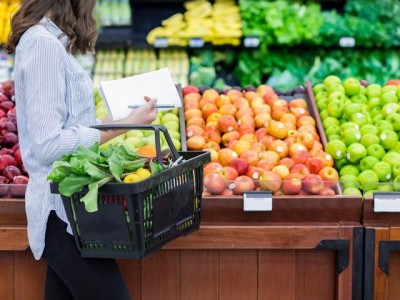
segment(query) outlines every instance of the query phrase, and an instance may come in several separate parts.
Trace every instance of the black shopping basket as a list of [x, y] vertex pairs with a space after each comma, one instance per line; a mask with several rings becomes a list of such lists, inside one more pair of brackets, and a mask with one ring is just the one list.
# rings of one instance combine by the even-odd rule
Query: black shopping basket
[[[174, 160], [179, 163], [157, 174], [137, 183], [108, 183], [99, 189], [98, 200], [98, 211], [90, 213], [85, 210], [84, 204], [79, 200], [87, 193], [87, 189], [76, 193], [69, 197], [61, 196], [75, 239], [77, 246], [83, 257], [122, 258], [142, 258], [160, 249], [164, 244], [180, 236], [189, 234], [199, 229], [201, 217], [201, 206], [203, 186], [203, 165], [210, 161], [210, 154], [206, 152], [178, 152], [174, 146], [167, 130], [164, 126], [101, 125], [93, 127], [103, 130], [128, 129], [139, 129], [154, 130], [158, 161], [161, 162], [160, 130], [164, 135]], [[51, 183], [51, 189], [53, 193], [59, 193], [57, 184]]]

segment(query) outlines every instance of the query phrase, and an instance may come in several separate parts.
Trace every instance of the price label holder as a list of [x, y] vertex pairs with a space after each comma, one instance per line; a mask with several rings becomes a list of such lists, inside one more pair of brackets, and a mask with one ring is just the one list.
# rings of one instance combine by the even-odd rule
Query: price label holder
[[189, 39], [189, 47], [194, 48], [202, 48], [204, 45], [204, 39], [202, 38], [196, 37], [194, 37]]
[[272, 193], [269, 191], [245, 191], [243, 194], [243, 210], [251, 212], [252, 211], [272, 211]]
[[156, 37], [154, 43], [154, 47], [159, 48], [167, 48], [168, 46], [168, 38], [164, 37]]
[[255, 36], [248, 36], [244, 38], [243, 43], [246, 48], [255, 48], [259, 47], [260, 43], [260, 41], [259, 37]]
[[375, 192], [373, 198], [374, 196], [374, 212], [381, 213], [400, 213], [400, 193], [390, 192]]
[[341, 39], [340, 37], [339, 43], [340, 47], [347, 48], [353, 48], [355, 46], [356, 42], [355, 38], [351, 37], [342, 37]]

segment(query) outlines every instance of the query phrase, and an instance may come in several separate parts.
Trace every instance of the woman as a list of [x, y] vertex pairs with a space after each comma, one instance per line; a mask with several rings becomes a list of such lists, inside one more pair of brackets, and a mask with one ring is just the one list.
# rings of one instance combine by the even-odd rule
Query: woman
[[[24, 165], [29, 174], [30, 178], [26, 194], [26, 210], [28, 222], [28, 234], [30, 247], [36, 259], [44, 258], [48, 267], [45, 289], [45, 299], [130, 299], [128, 292], [115, 260], [107, 259], [82, 259], [74, 241], [60, 197], [50, 193], [49, 183], [46, 179], [52, 168], [52, 163], [64, 155], [75, 151], [79, 145], [90, 146], [97, 142], [103, 143], [126, 131], [101, 131], [89, 127], [101, 123], [111, 123], [110, 119], [95, 120], [92, 80], [74, 58], [73, 54], [93, 51], [97, 37], [95, 21], [93, 17], [96, 0], [29, 0], [22, 3], [20, 9], [12, 19], [11, 32], [6, 49], [11, 53], [15, 53], [14, 77], [15, 81], [17, 120], [20, 146]], [[138, 124], [150, 124], [156, 117], [155, 99], [146, 98], [147, 104], [131, 113], [128, 117], [115, 123]]]

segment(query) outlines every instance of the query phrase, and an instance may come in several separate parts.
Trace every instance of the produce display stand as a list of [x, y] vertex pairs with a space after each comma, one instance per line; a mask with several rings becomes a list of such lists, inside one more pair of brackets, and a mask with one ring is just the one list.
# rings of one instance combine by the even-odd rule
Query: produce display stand
[[[364, 278], [364, 300], [381, 299], [400, 299], [400, 288], [399, 284], [400, 274], [400, 214], [395, 212], [375, 212], [376, 199], [369, 198], [364, 200], [363, 223], [365, 230], [365, 252], [364, 263], [365, 267]], [[393, 194], [394, 199], [399, 195]]]
[[[269, 212], [243, 212], [243, 197], [237, 196], [229, 197], [217, 196], [203, 198], [202, 219], [200, 230], [186, 237], [181, 237], [165, 245], [162, 250], [149, 257], [139, 260], [119, 260], [121, 270], [134, 299], [318, 299], [361, 299], [363, 234], [363, 230], [360, 223], [362, 208], [361, 198], [351, 198], [342, 196], [330, 197], [278, 197], [273, 199], [273, 210]], [[6, 299], [38, 299], [42, 297], [45, 277], [45, 263], [35, 261], [28, 248], [24, 200], [2, 199], [0, 203], [0, 266], [2, 271], [0, 277], [0, 295]]]

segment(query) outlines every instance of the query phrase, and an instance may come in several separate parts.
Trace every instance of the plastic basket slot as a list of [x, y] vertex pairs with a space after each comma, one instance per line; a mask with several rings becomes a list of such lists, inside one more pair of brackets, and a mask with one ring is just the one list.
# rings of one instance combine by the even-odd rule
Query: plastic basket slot
[[104, 246], [104, 244], [98, 241], [84, 241], [86, 242], [82, 242], [82, 248], [86, 249], [84, 250], [94, 251], [98, 251], [103, 250]]
[[131, 244], [129, 243], [123, 243], [113, 242], [112, 245], [112, 249], [116, 251], [131, 251], [133, 248]]

